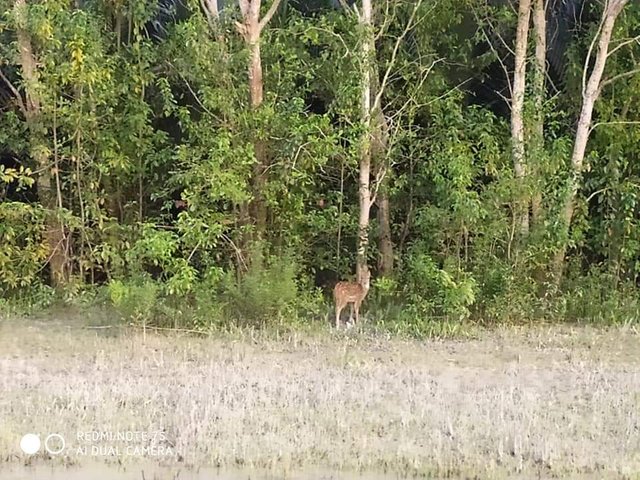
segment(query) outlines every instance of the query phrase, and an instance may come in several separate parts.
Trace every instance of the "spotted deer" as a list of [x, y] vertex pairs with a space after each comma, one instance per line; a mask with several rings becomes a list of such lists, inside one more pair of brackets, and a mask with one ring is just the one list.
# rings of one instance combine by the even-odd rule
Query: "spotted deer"
[[351, 303], [350, 320], [355, 309], [355, 322], [359, 322], [359, 312], [360, 306], [369, 291], [370, 285], [370, 272], [367, 268], [363, 270], [362, 277], [358, 283], [350, 282], [340, 282], [336, 284], [333, 292], [336, 314], [336, 328], [340, 329], [340, 313], [347, 304]]

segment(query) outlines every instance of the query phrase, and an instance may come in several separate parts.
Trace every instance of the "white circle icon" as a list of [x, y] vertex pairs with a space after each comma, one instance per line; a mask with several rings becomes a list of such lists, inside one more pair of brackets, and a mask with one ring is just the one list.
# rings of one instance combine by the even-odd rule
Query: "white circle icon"
[[22, 438], [20, 442], [20, 447], [23, 452], [29, 455], [32, 455], [36, 453], [40, 450], [41, 444], [39, 437], [35, 434], [29, 433], [30, 434], [25, 434]]
[[[46, 437], [44, 444], [46, 450], [49, 454], [54, 455], [60, 454], [64, 449], [66, 444], [64, 438], [59, 434], [51, 434]], [[57, 449], [50, 446], [50, 440], [54, 440], [54, 446], [57, 442]]]

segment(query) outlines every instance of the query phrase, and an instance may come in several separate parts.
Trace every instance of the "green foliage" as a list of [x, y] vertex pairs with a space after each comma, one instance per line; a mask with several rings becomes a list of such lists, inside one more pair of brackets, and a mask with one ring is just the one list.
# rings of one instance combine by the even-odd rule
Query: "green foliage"
[[255, 327], [272, 326], [296, 323], [298, 319], [320, 318], [324, 302], [319, 292], [307, 286], [298, 275], [299, 265], [288, 255], [281, 257], [272, 257], [252, 263], [247, 272], [237, 279], [232, 272], [217, 268], [211, 268], [190, 287], [187, 294], [174, 292], [171, 287], [176, 283], [176, 275], [164, 281], [155, 281], [144, 275], [126, 280], [112, 280], [108, 285], [108, 292], [111, 303], [123, 318], [133, 322], [206, 331], [213, 329], [228, 329], [234, 326], [243, 327], [250, 326]]
[[405, 285], [407, 302], [407, 315], [412, 318], [427, 318], [435, 316], [442, 316], [453, 319], [463, 320], [469, 317], [470, 313], [469, 307], [475, 302], [477, 288], [475, 280], [470, 276], [450, 265], [440, 269], [429, 255], [421, 252], [417, 248], [409, 254], [406, 263], [407, 272]]
[[627, 281], [620, 282], [615, 275], [594, 266], [587, 274], [570, 279], [566, 292], [553, 301], [556, 319], [603, 325], [625, 325], [637, 323], [640, 318], [640, 293], [636, 285]]
[[[52, 220], [61, 222], [69, 239], [70, 281], [58, 298], [72, 305], [98, 301], [100, 290], [86, 284], [103, 284], [113, 305], [127, 320], [206, 331], [236, 325], [278, 325], [324, 318], [328, 300], [318, 289], [354, 272], [358, 227], [359, 160], [364, 132], [362, 118], [362, 32], [356, 15], [341, 9], [318, 8], [309, 16], [286, 7], [261, 33], [264, 100], [259, 109], [249, 106], [249, 44], [237, 33], [232, 14], [211, 25], [197, 4], [159, 40], [146, 35], [158, 2], [135, 0], [121, 4], [99, 0], [78, 5], [67, 1], [28, 2], [26, 24], [17, 24], [12, 2], [0, 1], [0, 99], [0, 296], [25, 305], [48, 305], [55, 297], [46, 285], [50, 248], [45, 237]], [[563, 228], [560, 214], [568, 183], [584, 60], [598, 24], [586, 25], [569, 50], [564, 81], [556, 95], [545, 102], [545, 142], [528, 145], [529, 176], [520, 182], [513, 172], [508, 118], [485, 105], [473, 105], [471, 78], [481, 81], [497, 64], [486, 33], [492, 30], [509, 45], [516, 21], [513, 9], [477, 0], [440, 0], [420, 5], [400, 1], [376, 12], [373, 88], [386, 87], [379, 99], [386, 124], [383, 149], [374, 141], [372, 180], [387, 166], [383, 189], [389, 196], [396, 271], [383, 279], [374, 270], [374, 285], [366, 302], [367, 315], [383, 330], [413, 336], [465, 334], [469, 322], [519, 322], [538, 318], [581, 319], [597, 322], [630, 322], [637, 318], [637, 284], [640, 273], [640, 182], [639, 75], [628, 76], [603, 88], [570, 232]], [[528, 235], [520, 235], [514, 223], [514, 202], [538, 193], [543, 213]], [[608, 79], [634, 69], [640, 51], [632, 41], [608, 58]], [[560, 246], [567, 246], [571, 268], [565, 285], [551, 286], [545, 274], [550, 260]], [[18, 28], [29, 34], [37, 66], [37, 78], [26, 83], [17, 48]], [[251, 211], [262, 166], [260, 190], [268, 209], [266, 230], [258, 235]], [[636, 34], [640, 19], [636, 4], [618, 22], [615, 42]], [[17, 89], [23, 102], [30, 90], [40, 98], [38, 116], [27, 117], [11, 88]], [[53, 180], [50, 186], [37, 185], [42, 168], [33, 155], [45, 158]], [[375, 238], [380, 230], [372, 208], [369, 263], [375, 265]], [[528, 91], [525, 123], [530, 129], [535, 111]], [[55, 197], [55, 209], [43, 208], [44, 189]], [[397, 41], [414, 12], [416, 21], [401, 43]], [[249, 251], [254, 240], [260, 240], [259, 254]], [[256, 165], [262, 147], [265, 165]]]
[[109, 295], [111, 302], [124, 319], [136, 323], [148, 323], [153, 317], [155, 309], [157, 305], [159, 292], [159, 287], [157, 283], [147, 278], [141, 278], [125, 282], [118, 280], [112, 280], [108, 286]]
[[225, 311], [226, 305], [219, 294], [225, 275], [224, 269], [215, 267], [208, 270], [203, 276], [200, 282], [197, 283], [193, 293], [193, 301], [192, 305], [185, 309], [186, 314], [185, 323], [190, 327], [198, 330], [207, 331], [213, 328], [221, 329], [230, 326]]
[[3, 297], [0, 297], [0, 316], [28, 315], [41, 312], [53, 306], [57, 299], [55, 290], [47, 285], [45, 285], [40, 282], [35, 282], [30, 284], [28, 289], [24, 288], [8, 293], [3, 291]]
[[296, 280], [296, 264], [288, 257], [274, 257], [263, 260], [258, 256], [256, 261], [250, 265], [248, 271], [241, 278], [237, 279], [228, 274], [222, 285], [223, 291], [222, 296], [226, 304], [226, 314], [237, 322], [263, 323], [277, 321], [286, 313], [290, 312], [298, 297], [298, 288]]
[[3, 165], [0, 165], [0, 185], [3, 185], [3, 189], [4, 191], [9, 184], [13, 183], [17, 184], [17, 191], [23, 190], [33, 186], [34, 182], [33, 173], [29, 167], [20, 166], [19, 168], [8, 168]]
[[476, 273], [477, 277], [482, 279], [478, 295], [479, 301], [474, 307], [476, 317], [483, 323], [488, 324], [508, 323], [515, 324], [526, 322], [544, 317], [542, 301], [539, 297], [539, 292], [544, 288], [537, 284], [530, 276], [520, 272], [516, 272], [505, 262], [496, 261], [489, 264], [483, 264]]
[[0, 293], [10, 294], [38, 283], [40, 272], [49, 252], [43, 241], [44, 225], [43, 226], [44, 212], [38, 205], [30, 205], [18, 202], [0, 202], [0, 265]]

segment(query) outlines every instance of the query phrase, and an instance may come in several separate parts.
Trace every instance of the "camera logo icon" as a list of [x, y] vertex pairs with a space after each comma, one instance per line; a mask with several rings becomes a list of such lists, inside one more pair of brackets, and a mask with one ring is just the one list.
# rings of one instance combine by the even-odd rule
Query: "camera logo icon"
[[[64, 451], [66, 444], [64, 438], [60, 434], [52, 433], [47, 436], [44, 441], [44, 450], [51, 455], [58, 455]], [[23, 452], [28, 455], [33, 455], [39, 452], [42, 446], [42, 444], [39, 436], [32, 433], [28, 433], [23, 436], [20, 441], [20, 447]]]

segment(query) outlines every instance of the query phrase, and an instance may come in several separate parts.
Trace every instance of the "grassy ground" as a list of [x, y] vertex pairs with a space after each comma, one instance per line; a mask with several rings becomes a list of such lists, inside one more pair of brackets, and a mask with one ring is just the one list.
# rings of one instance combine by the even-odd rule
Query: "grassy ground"
[[[272, 339], [262, 336], [211, 338], [147, 333], [145, 340], [138, 331], [115, 329], [87, 329], [82, 317], [59, 314], [55, 319], [2, 319], [0, 330], [0, 469], [29, 461], [58, 465], [100, 461], [121, 463], [149, 461], [226, 468], [253, 468], [293, 472], [315, 467], [336, 471], [385, 471], [403, 475], [511, 477], [517, 474], [528, 477], [640, 478], [640, 335], [633, 329], [595, 329], [587, 327], [547, 327], [511, 328], [479, 333], [477, 339], [461, 341], [403, 341], [355, 332], [321, 331]], [[17, 446], [23, 433], [60, 433], [67, 442], [62, 454], [50, 458], [41, 453], [27, 460]], [[83, 440], [77, 432], [147, 432], [149, 438]], [[168, 447], [172, 454], [140, 453], [128, 447]], [[83, 446], [102, 448], [95, 456], [77, 450]], [[107, 451], [118, 447], [118, 456]]]

